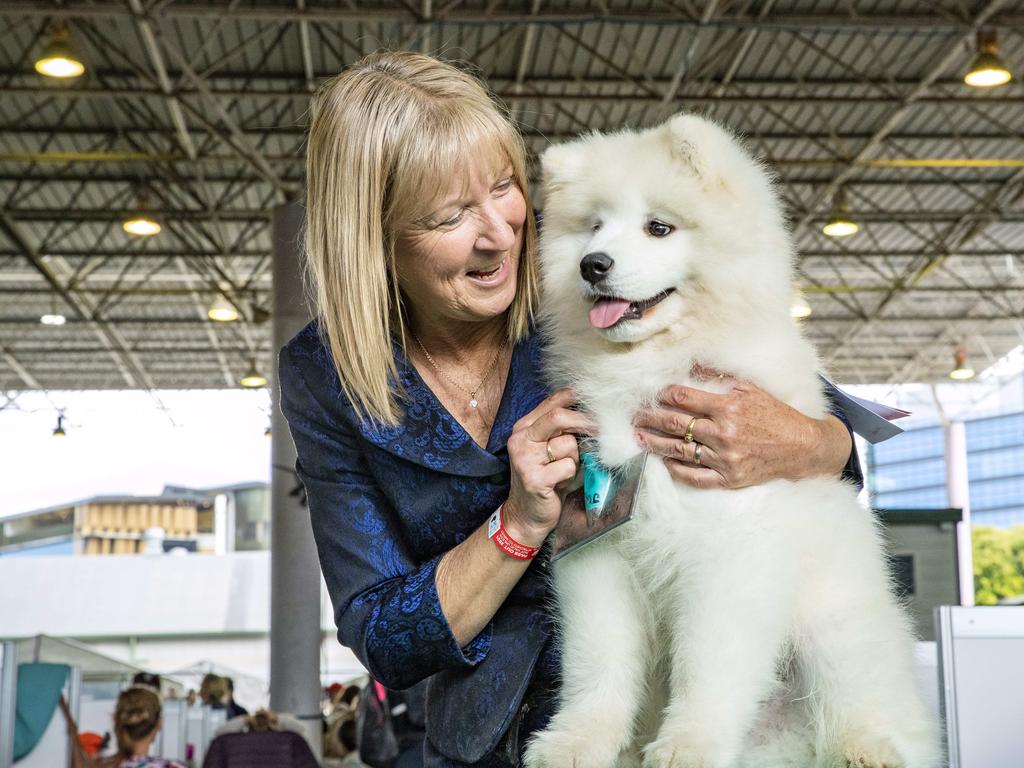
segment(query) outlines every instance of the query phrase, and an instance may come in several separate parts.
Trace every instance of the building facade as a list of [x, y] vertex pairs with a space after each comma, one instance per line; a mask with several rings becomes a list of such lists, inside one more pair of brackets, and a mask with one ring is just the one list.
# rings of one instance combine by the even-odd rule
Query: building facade
[[[1024, 523], [1024, 412], [965, 421], [971, 524], [1001, 527]], [[868, 447], [868, 482], [872, 507], [879, 509], [940, 509], [948, 507], [944, 450], [944, 432], [940, 425], [909, 430], [896, 438]]]

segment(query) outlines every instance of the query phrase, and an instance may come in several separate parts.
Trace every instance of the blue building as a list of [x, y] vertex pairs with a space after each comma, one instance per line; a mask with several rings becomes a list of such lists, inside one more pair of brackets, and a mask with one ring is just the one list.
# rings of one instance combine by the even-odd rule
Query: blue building
[[[1024, 523], [1024, 412], [965, 421], [970, 508], [972, 524], [1004, 527]], [[868, 452], [869, 484], [872, 507], [883, 509], [929, 508], [938, 509], [947, 507], [943, 427], [933, 426], [910, 430], [886, 442], [870, 447]]]

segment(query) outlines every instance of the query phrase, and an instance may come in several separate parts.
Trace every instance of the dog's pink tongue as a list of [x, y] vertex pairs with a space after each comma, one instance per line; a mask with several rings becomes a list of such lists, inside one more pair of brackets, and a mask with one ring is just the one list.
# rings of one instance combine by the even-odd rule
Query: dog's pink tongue
[[630, 302], [622, 299], [606, 298], [601, 298], [595, 302], [590, 311], [589, 318], [592, 325], [597, 328], [607, 328], [613, 325], [620, 319], [630, 306]]

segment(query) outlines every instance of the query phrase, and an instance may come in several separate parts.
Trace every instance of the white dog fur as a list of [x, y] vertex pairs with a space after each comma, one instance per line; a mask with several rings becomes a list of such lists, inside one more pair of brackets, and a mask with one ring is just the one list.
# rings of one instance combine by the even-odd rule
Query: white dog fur
[[[741, 490], [699, 490], [674, 483], [660, 460], [649, 460], [636, 520], [557, 563], [555, 577], [563, 642], [563, 681], [558, 711], [546, 730], [534, 736], [526, 752], [527, 768], [696, 768], [844, 766], [863, 768], [933, 768], [939, 759], [936, 727], [918, 693], [909, 623], [891, 593], [878, 530], [851, 486], [835, 478], [772, 482]], [[554, 384], [574, 387], [600, 424], [599, 454], [606, 466], [618, 466], [640, 453], [630, 418], [670, 382], [716, 389], [690, 377], [694, 361], [748, 380], [811, 417], [826, 414], [815, 351], [789, 316], [794, 250], [770, 177], [727, 131], [698, 116], [679, 116], [649, 131], [588, 136], [547, 150], [543, 158], [545, 199], [541, 254], [544, 306], [541, 326], [550, 338], [550, 371]], [[641, 316], [598, 331], [587, 319], [596, 294], [580, 273], [581, 258], [601, 251], [615, 260], [601, 291], [637, 302], [674, 287], [675, 291]], [[646, 228], [652, 218], [675, 227], [668, 236], [654, 237]]]

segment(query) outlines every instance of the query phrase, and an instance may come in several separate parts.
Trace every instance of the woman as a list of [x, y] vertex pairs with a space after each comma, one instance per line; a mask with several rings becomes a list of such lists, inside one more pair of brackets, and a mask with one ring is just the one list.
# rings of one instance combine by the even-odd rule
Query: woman
[[[322, 86], [314, 112], [307, 154], [307, 256], [318, 316], [280, 354], [281, 401], [298, 453], [297, 469], [306, 489], [321, 564], [334, 604], [340, 642], [352, 648], [373, 676], [390, 688], [404, 688], [428, 677], [426, 766], [515, 766], [527, 734], [543, 725], [551, 710], [559, 653], [544, 606], [548, 594], [544, 540], [559, 519], [559, 485], [575, 475], [579, 460], [575, 437], [594, 428], [567, 391], [546, 392], [541, 378], [542, 350], [531, 321], [537, 301], [536, 232], [528, 201], [524, 153], [519, 135], [473, 77], [424, 55], [394, 53], [370, 56]], [[636, 423], [650, 452], [661, 453], [682, 482], [737, 487], [776, 478], [840, 471], [851, 456], [851, 436], [839, 419], [810, 420], [750, 385], [738, 382], [732, 394], [715, 396], [678, 386], [665, 393], [668, 408], [641, 414]], [[679, 438], [696, 415], [694, 435], [707, 448], [702, 466], [691, 463], [693, 446]]]
[[226, 679], [210, 672], [204, 675], [199, 692], [199, 698], [203, 704], [214, 709], [226, 709], [225, 701], [228, 691]]
[[118, 750], [115, 760], [112, 764], [120, 768], [185, 768], [184, 764], [177, 761], [148, 757], [150, 747], [160, 729], [161, 721], [161, 704], [159, 696], [148, 687], [133, 687], [125, 690], [119, 695], [116, 705], [114, 717], [114, 727]]

